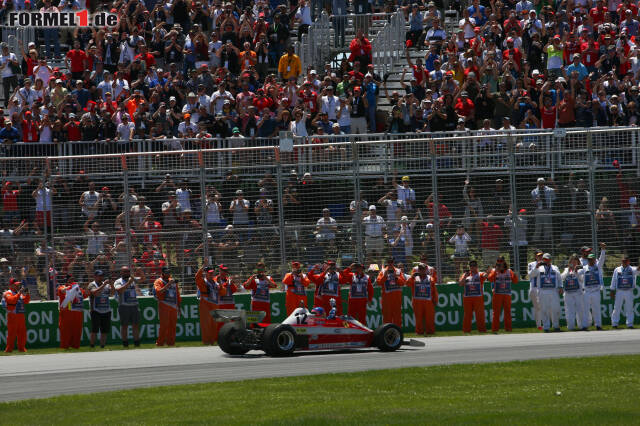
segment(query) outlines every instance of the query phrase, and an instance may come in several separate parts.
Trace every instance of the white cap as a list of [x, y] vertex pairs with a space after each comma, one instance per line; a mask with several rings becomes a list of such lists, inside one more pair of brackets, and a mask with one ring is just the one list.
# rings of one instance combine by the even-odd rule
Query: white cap
[[545, 181], [546, 180], [542, 177], [541, 177], [537, 179], [537, 182], [540, 183], [544, 183]]
[[402, 216], [401, 218], [401, 222], [408, 222], [408, 217], [406, 216]]
[[370, 205], [369, 208], [370, 211], [372, 211], [376, 210], [376, 206], [374, 205]]

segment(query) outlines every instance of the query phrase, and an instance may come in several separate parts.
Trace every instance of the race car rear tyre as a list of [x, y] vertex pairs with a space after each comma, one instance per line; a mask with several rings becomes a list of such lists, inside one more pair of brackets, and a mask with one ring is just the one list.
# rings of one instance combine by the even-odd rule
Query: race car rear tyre
[[242, 325], [236, 322], [229, 322], [220, 329], [218, 337], [218, 344], [221, 350], [231, 355], [242, 355], [250, 351], [241, 342], [241, 338], [246, 331], [243, 329]]
[[397, 325], [390, 323], [380, 325], [374, 332], [373, 342], [381, 351], [388, 352], [399, 349], [403, 341], [403, 334], [401, 329]]
[[296, 346], [296, 332], [290, 325], [282, 324], [271, 324], [265, 329], [263, 337], [263, 349], [267, 355], [276, 357], [292, 355]]

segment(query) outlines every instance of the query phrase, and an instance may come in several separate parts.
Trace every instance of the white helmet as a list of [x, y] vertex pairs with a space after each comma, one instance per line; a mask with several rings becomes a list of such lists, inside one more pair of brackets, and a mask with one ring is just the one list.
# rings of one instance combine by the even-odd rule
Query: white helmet
[[336, 302], [335, 298], [331, 298], [330, 301], [330, 305], [331, 307], [335, 307], [336, 306]]

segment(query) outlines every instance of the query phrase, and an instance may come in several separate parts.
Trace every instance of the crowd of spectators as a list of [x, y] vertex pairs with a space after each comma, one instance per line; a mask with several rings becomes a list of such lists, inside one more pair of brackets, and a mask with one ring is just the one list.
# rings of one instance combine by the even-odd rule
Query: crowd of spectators
[[[371, 64], [371, 43], [368, 38], [369, 18], [352, 21], [359, 26], [352, 41], [344, 40], [345, 12], [358, 14], [388, 10], [390, 5], [359, 1], [305, 2], [209, 2], [193, 1], [139, 2], [122, 0], [90, 6], [119, 13], [118, 27], [37, 32], [43, 44], [32, 42], [14, 52], [4, 43], [0, 50], [0, 67], [5, 103], [2, 113], [6, 118], [0, 137], [4, 142], [127, 141], [136, 138], [274, 137], [282, 130], [291, 130], [297, 136], [338, 133], [439, 131], [459, 129], [539, 128], [635, 125], [638, 119], [638, 50], [635, 41], [638, 31], [638, 8], [632, 1], [561, 1], [474, 1], [467, 7], [459, 7], [460, 23], [445, 30], [442, 4], [416, 2], [400, 7], [407, 19], [406, 44], [396, 47], [405, 50], [409, 67], [400, 73], [400, 90], [387, 90], [390, 74], [378, 75]], [[331, 18], [338, 46], [348, 52], [338, 67], [327, 63], [323, 69], [303, 69], [293, 47], [323, 7]], [[12, 9], [76, 9], [85, 7], [84, 1], [2, 3], [3, 14]], [[380, 109], [382, 95], [390, 103], [390, 114]]]

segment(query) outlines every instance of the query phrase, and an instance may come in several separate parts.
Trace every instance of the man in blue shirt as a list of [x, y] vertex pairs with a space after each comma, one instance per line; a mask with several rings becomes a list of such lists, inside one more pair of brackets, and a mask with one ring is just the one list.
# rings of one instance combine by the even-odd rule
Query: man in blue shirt
[[578, 81], [582, 81], [590, 74], [586, 67], [581, 61], [581, 57], [580, 53], [575, 53], [573, 57], [573, 63], [565, 68], [565, 78], [568, 80], [573, 72], [576, 71], [578, 75]]
[[76, 89], [72, 91], [72, 95], [76, 98], [79, 104], [83, 108], [85, 108], [90, 97], [89, 91], [83, 87], [83, 80], [77, 80], [76, 85]]
[[14, 143], [18, 141], [20, 136], [18, 131], [12, 124], [10, 120], [5, 120], [5, 127], [0, 130], [0, 140], [5, 143], [10, 142]]
[[487, 17], [485, 11], [485, 7], [479, 4], [479, 0], [474, 0], [472, 5], [468, 7], [469, 17], [475, 19], [475, 25], [481, 27], [487, 22]]
[[365, 77], [364, 87], [365, 91], [365, 95], [368, 103], [367, 112], [369, 119], [369, 127], [371, 132], [376, 133], [376, 112], [377, 102], [378, 86], [373, 80], [373, 74], [367, 73]]

